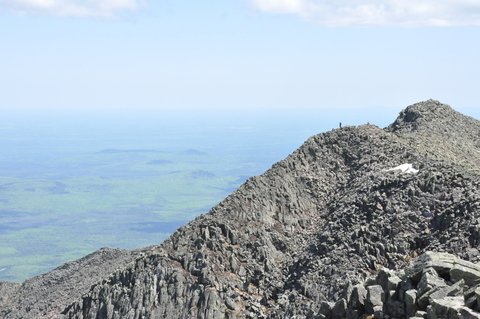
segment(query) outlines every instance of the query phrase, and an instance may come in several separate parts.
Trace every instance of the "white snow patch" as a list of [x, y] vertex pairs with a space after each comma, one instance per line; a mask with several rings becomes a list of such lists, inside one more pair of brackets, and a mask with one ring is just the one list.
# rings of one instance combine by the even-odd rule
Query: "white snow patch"
[[419, 172], [419, 170], [415, 169], [412, 164], [406, 163], [390, 169], [386, 170], [389, 171], [400, 171], [403, 173], [411, 174], [415, 174]]

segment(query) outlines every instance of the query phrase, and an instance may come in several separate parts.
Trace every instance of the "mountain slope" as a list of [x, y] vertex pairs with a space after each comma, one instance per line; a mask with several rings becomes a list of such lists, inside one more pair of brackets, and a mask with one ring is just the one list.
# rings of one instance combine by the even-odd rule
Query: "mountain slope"
[[[480, 198], [479, 187], [480, 121], [458, 114], [448, 106], [431, 100], [407, 107], [390, 127], [383, 129], [370, 125], [348, 127], [314, 136], [291, 155], [260, 176], [252, 178], [208, 213], [199, 217], [180, 229], [161, 245], [150, 249], [132, 263], [94, 285], [84, 297], [66, 308], [63, 312], [67, 318], [289, 318], [321, 318], [322, 301], [335, 301], [343, 297], [350, 286], [376, 274], [383, 266], [393, 269], [403, 267], [413, 257], [427, 250], [449, 252], [476, 263], [480, 257], [477, 247], [480, 242]], [[406, 173], [392, 169], [402, 164], [412, 164], [419, 173]], [[14, 311], [5, 318], [16, 318]]]
[[58, 318], [65, 306], [73, 302], [81, 296], [81, 294], [89, 290], [92, 285], [100, 281], [111, 273], [117, 269], [125, 267], [134, 259], [142, 253], [142, 250], [133, 250], [129, 251], [125, 250], [103, 248], [76, 261], [64, 264], [48, 273], [31, 278], [20, 285], [8, 283], [0, 283], [0, 318]]
[[421, 153], [425, 153], [434, 158], [461, 165], [470, 170], [478, 170], [480, 161], [480, 129], [478, 120], [463, 115], [455, 111], [449, 106], [433, 100], [422, 103], [418, 103], [411, 106], [402, 111], [400, 115], [394, 123], [388, 127], [388, 130], [397, 134], [408, 141], [409, 144]]

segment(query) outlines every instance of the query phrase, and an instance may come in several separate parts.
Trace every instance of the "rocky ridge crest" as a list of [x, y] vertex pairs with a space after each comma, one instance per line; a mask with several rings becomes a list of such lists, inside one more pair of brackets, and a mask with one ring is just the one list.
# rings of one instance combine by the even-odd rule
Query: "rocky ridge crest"
[[[451, 253], [466, 261], [475, 263], [480, 261], [478, 246], [480, 242], [480, 142], [480, 122], [456, 112], [449, 106], [430, 100], [408, 107], [386, 130], [370, 125], [343, 128], [311, 137], [295, 152], [260, 176], [252, 178], [208, 213], [199, 217], [180, 229], [161, 245], [149, 248], [131, 262], [99, 281], [80, 299], [65, 306], [62, 312], [65, 317], [73, 319], [99, 318], [112, 319], [135, 318], [306, 318], [334, 318], [339, 311], [353, 310], [351, 319], [372, 314], [373, 309], [354, 309], [350, 305], [352, 286], [364, 284], [387, 268], [394, 272], [406, 267], [414, 257], [428, 251]], [[419, 171], [413, 174], [391, 169], [407, 162]], [[4, 312], [4, 318], [18, 318], [18, 311]], [[2, 307], [14, 310], [15, 301]], [[398, 318], [385, 311], [383, 315]]]

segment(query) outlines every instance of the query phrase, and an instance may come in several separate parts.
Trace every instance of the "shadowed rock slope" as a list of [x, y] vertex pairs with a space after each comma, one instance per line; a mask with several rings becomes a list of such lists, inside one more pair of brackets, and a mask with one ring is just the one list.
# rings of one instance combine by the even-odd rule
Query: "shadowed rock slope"
[[[252, 178], [208, 213], [199, 217], [180, 229], [161, 245], [150, 249], [131, 263], [95, 284], [84, 296], [64, 309], [63, 314], [70, 319], [103, 318], [293, 318], [335, 318], [335, 311], [329, 303], [349, 298], [351, 287], [378, 273], [384, 267], [395, 270], [402, 268], [414, 257], [426, 251], [438, 251], [450, 253], [471, 262], [479, 262], [480, 224], [480, 122], [456, 112], [446, 105], [431, 100], [408, 107], [386, 130], [370, 125], [343, 128], [311, 137], [295, 152], [259, 177]], [[415, 171], [390, 170], [402, 164], [412, 164]], [[16, 318], [12, 311], [6, 318]], [[77, 295], [87, 291], [77, 290]]]

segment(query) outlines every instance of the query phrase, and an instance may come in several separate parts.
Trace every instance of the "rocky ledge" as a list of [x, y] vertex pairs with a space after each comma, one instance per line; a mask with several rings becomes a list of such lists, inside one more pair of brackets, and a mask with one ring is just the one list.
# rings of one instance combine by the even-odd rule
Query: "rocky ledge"
[[456, 319], [467, 318], [476, 319], [480, 318], [480, 265], [459, 258], [451, 254], [431, 252], [426, 252], [401, 271], [394, 271], [387, 268], [381, 269], [377, 275], [360, 284], [347, 286], [344, 297], [335, 303], [327, 302], [322, 303], [319, 318], [348, 319], [370, 318], [391, 319], [399, 318], [422, 319]]

